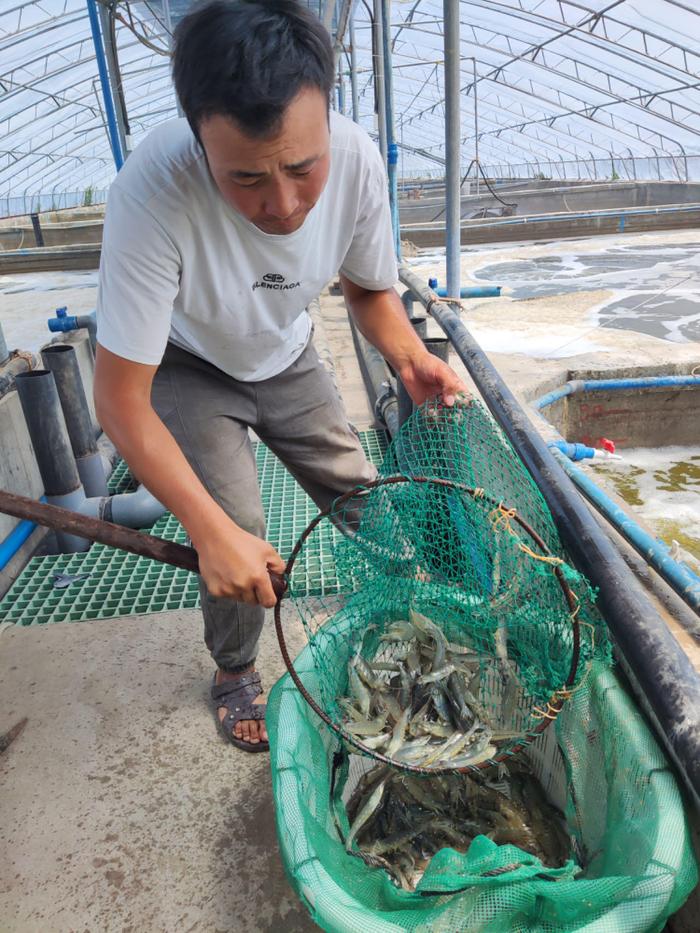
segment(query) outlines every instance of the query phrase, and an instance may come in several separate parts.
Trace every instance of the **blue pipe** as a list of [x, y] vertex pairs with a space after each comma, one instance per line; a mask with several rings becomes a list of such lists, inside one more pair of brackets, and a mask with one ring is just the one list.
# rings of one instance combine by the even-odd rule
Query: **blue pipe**
[[685, 375], [683, 376], [665, 376], [602, 380], [587, 380], [582, 383], [583, 391], [600, 391], [624, 389], [667, 387], [700, 386], [700, 376]]
[[392, 226], [394, 235], [394, 245], [397, 258], [401, 260], [401, 243], [400, 224], [398, 204], [398, 148], [395, 138], [394, 103], [392, 59], [392, 47], [390, 35], [389, 8], [389, 0], [381, 0], [382, 39], [384, 67], [384, 88], [387, 149], [387, 172], [388, 176]]
[[669, 584], [690, 607], [700, 614], [700, 578], [689, 569], [686, 565], [675, 560], [670, 555], [668, 546], [651, 536], [611, 499], [581, 470], [577, 467], [556, 447], [549, 445], [553, 455], [580, 490], [613, 525], [619, 532], [638, 552]]
[[575, 381], [570, 381], [542, 396], [538, 399], [532, 402], [533, 407], [538, 411], [569, 395], [581, 390], [582, 385], [582, 381], [577, 380]]
[[555, 447], [570, 460], [574, 461], [578, 461], [586, 459], [593, 459], [596, 453], [596, 449], [578, 442], [574, 443], [569, 443], [563, 440], [554, 441], [548, 444], [550, 448]]
[[[498, 297], [501, 295], [501, 286], [465, 286], [460, 289], [460, 298], [475, 298]], [[447, 287], [439, 287], [437, 278], [431, 277], [428, 281], [428, 286], [440, 297], [453, 297], [448, 295]]]
[[392, 142], [388, 144], [388, 153], [387, 157], [388, 165], [389, 189], [392, 225], [394, 236], [394, 243], [397, 259], [401, 260], [401, 246], [400, 225], [398, 201], [397, 179], [398, 163], [398, 146]]
[[113, 99], [109, 79], [102, 35], [99, 22], [96, 0], [87, 0], [87, 6], [101, 87], [105, 106], [105, 112], [108, 128], [108, 134], [111, 148], [117, 171], [124, 165], [124, 157], [122, 151]]
[[600, 380], [572, 380], [544, 395], [532, 403], [533, 407], [539, 411], [566, 396], [585, 391], [609, 391], [627, 389], [643, 389], [650, 388], [700, 386], [700, 376], [686, 375], [682, 376], [666, 376]]
[[[4, 569], [37, 527], [36, 523], [27, 520], [23, 520], [18, 524], [0, 544], [0, 572]], [[46, 502], [46, 497], [42, 496], [40, 502]]]

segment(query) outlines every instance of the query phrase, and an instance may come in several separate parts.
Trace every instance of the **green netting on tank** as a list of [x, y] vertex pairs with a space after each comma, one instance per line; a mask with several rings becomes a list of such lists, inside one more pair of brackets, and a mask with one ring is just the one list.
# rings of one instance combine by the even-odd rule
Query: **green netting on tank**
[[[423, 667], [418, 684], [439, 684], [449, 678], [451, 665], [442, 660], [446, 648], [462, 656], [470, 674], [461, 687], [478, 700], [472, 707], [495, 735], [490, 748], [502, 756], [556, 715], [563, 701], [584, 675], [593, 656], [609, 657], [609, 645], [592, 605], [592, 593], [585, 579], [567, 564], [552, 520], [536, 486], [496, 425], [478, 403], [451, 408], [424, 405], [406, 423], [392, 443], [380, 470], [384, 483], [335, 505], [330, 520], [346, 533], [333, 541], [333, 556], [338, 578], [338, 592], [308, 601], [306, 561], [312, 558], [325, 525], [313, 529], [302, 543], [289, 577], [289, 598], [294, 601], [306, 631], [317, 673], [315, 701], [334, 724], [344, 725], [348, 699], [358, 692], [351, 673], [359, 657], [375, 671], [399, 662], [400, 673], [411, 668], [411, 643], [417, 633], [414, 612], [442, 631], [430, 672]], [[407, 688], [390, 672], [376, 676], [399, 701]], [[411, 481], [397, 481], [397, 474], [410, 475]]]
[[[286, 674], [271, 691], [267, 712], [276, 821], [281, 856], [290, 882], [318, 925], [334, 933], [389, 933], [404, 930], [437, 933], [552, 933], [646, 933], [662, 929], [668, 917], [680, 907], [698, 881], [697, 867], [681, 795], [674, 776], [642, 717], [610, 669], [595, 661], [587, 678], [550, 729], [526, 750], [527, 758], [547, 794], [565, 812], [571, 859], [555, 871], [513, 845], [497, 845], [484, 835], [477, 835], [465, 853], [444, 848], [432, 859], [415, 893], [398, 888], [383, 869], [371, 866], [345, 850], [343, 830], [348, 829], [339, 801], [357, 768], [337, 766], [348, 754], [333, 732], [323, 726]], [[309, 692], [318, 694], [318, 674], [311, 650], [308, 646], [295, 661], [296, 669]]]

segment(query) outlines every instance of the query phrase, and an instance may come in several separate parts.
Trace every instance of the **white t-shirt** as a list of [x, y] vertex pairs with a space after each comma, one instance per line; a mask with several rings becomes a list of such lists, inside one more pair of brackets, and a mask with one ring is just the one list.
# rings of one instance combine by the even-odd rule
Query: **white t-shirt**
[[356, 123], [331, 112], [331, 161], [328, 181], [320, 197], [300, 229], [288, 235], [265, 234], [225, 202], [211, 178], [204, 156], [185, 119], [171, 121], [155, 129], [130, 157], [110, 188], [104, 229], [97, 308], [98, 340], [103, 347], [128, 360], [153, 365], [160, 364], [168, 339], [242, 381], [260, 381], [281, 372], [294, 362], [307, 344], [312, 326], [305, 308], [339, 270], [352, 281], [374, 291], [394, 286], [397, 274], [384, 168], [378, 149]]

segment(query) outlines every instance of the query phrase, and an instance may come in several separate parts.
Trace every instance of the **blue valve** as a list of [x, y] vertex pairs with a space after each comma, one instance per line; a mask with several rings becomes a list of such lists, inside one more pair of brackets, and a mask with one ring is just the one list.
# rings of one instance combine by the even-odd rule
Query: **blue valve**
[[591, 459], [595, 457], [596, 453], [595, 449], [581, 443], [569, 443], [563, 440], [551, 442], [548, 446], [557, 448], [570, 459], [575, 462], [585, 459]]

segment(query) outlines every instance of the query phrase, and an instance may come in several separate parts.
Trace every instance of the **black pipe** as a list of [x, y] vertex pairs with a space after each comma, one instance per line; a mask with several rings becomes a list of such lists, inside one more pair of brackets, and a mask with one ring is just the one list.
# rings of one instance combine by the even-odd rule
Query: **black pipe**
[[414, 405], [413, 401], [400, 378], [397, 381], [397, 389], [398, 411], [399, 426], [401, 426], [412, 416], [414, 409]]
[[446, 338], [442, 337], [432, 337], [424, 339], [424, 343], [428, 351], [446, 363], [448, 362], [450, 341]]
[[44, 247], [45, 245], [39, 217], [37, 213], [31, 213], [30, 217], [32, 223], [35, 240], [37, 247]]
[[399, 415], [397, 398], [391, 383], [389, 369], [382, 355], [363, 337], [353, 320], [351, 314], [347, 314], [349, 321], [356, 353], [367, 392], [376, 418], [386, 429], [391, 437], [397, 433], [399, 426]]
[[62, 496], [78, 490], [81, 484], [69, 439], [53, 374], [45, 369], [15, 374], [15, 383], [47, 497]]
[[[399, 425], [402, 425], [413, 414], [414, 408], [414, 403], [401, 380], [397, 378], [397, 388], [398, 410]], [[416, 334], [421, 340], [425, 340], [427, 336], [427, 320], [425, 316], [420, 315], [410, 317], [409, 320]]]
[[417, 316], [410, 316], [409, 321], [417, 335], [423, 340], [425, 340], [427, 336], [427, 318], [422, 315]]
[[599, 591], [597, 603], [610, 629], [635, 692], [656, 725], [671, 756], [677, 764], [694, 796], [696, 803], [700, 802], [700, 677], [662, 618], [650, 603], [618, 553], [599, 527], [571, 481], [556, 462], [515, 398], [455, 312], [441, 301], [407, 267], [400, 267], [400, 280], [411, 289], [447, 335], [493, 415], [515, 448], [546, 500], [562, 540], [574, 563]]
[[77, 358], [74, 347], [68, 344], [55, 344], [44, 348], [41, 352], [42, 359], [47, 370], [53, 373], [74, 456], [78, 459], [97, 453], [97, 446], [94, 430]]

